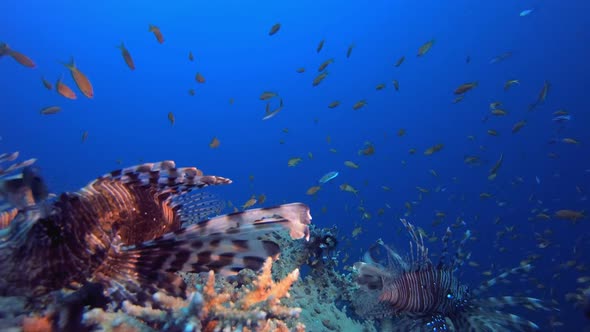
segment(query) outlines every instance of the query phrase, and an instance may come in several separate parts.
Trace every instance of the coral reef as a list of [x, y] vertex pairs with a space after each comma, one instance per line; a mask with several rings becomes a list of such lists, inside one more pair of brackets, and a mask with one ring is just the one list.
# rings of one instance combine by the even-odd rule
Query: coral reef
[[271, 272], [272, 259], [268, 258], [263, 267], [262, 271], [250, 286], [237, 287], [215, 277], [215, 273], [211, 270], [206, 277], [185, 299], [174, 297], [158, 291], [152, 298], [153, 302], [150, 306], [141, 306], [125, 301], [119, 311], [94, 309], [84, 314], [83, 320], [85, 325], [98, 325], [100, 331], [252, 331], [304, 331], [306, 326], [296, 321], [302, 309], [285, 306], [281, 303], [282, 299], [288, 297], [291, 286], [299, 277], [299, 272], [296, 268], [285, 278], [277, 282], [273, 281]]

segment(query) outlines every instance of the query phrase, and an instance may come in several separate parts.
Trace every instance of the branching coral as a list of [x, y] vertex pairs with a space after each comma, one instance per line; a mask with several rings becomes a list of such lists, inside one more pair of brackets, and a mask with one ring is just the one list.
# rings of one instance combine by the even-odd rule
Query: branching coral
[[207, 279], [200, 291], [192, 292], [186, 300], [157, 292], [152, 298], [153, 302], [151, 306], [138, 306], [125, 301], [120, 311], [114, 312], [105, 312], [100, 309], [95, 309], [85, 314], [84, 319], [87, 325], [96, 324], [100, 326], [103, 331], [116, 331], [120, 330], [143, 331], [161, 330], [208, 331], [304, 331], [304, 325], [296, 322], [302, 309], [291, 308], [281, 304], [281, 299], [289, 296], [289, 291], [294, 282], [300, 277], [297, 269], [278, 282], [273, 281], [271, 273], [272, 263], [272, 258], [268, 258], [264, 265], [261, 273], [252, 284], [236, 288], [220, 281], [217, 284], [214, 272], [209, 272]]

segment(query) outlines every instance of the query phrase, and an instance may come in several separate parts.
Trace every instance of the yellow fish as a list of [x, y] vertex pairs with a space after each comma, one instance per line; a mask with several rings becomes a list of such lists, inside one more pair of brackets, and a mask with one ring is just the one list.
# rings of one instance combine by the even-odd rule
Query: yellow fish
[[302, 158], [298, 157], [294, 157], [288, 160], [288, 166], [290, 167], [294, 167], [298, 165], [302, 160]]
[[252, 195], [251, 198], [242, 205], [242, 209], [246, 209], [251, 207], [257, 203], [257, 200], [255, 196], [256, 195]]
[[354, 169], [358, 169], [360, 167], [357, 164], [351, 161], [345, 161], [344, 164], [346, 166]]
[[340, 190], [348, 192], [350, 192], [356, 195], [358, 194], [358, 190], [357, 190], [353, 187], [351, 185], [344, 183], [346, 184], [342, 184], [339, 186]]

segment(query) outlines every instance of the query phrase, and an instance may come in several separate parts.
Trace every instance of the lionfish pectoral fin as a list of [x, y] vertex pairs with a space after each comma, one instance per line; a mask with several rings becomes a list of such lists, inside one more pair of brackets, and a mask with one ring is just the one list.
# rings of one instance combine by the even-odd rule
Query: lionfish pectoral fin
[[112, 293], [119, 293], [127, 297], [141, 291], [152, 292], [156, 289], [162, 288], [175, 295], [182, 295], [186, 287], [180, 278], [171, 272], [201, 272], [214, 271], [223, 275], [233, 275], [245, 268], [259, 270], [268, 257], [276, 258], [280, 252], [279, 244], [261, 237], [286, 228], [294, 239], [309, 237], [309, 226], [311, 218], [308, 207], [300, 203], [293, 203], [270, 208], [254, 209], [213, 218], [166, 234], [153, 240], [147, 241], [137, 245], [123, 247], [110, 257], [104, 268], [103, 279], [108, 283]]
[[193, 192], [173, 199], [170, 208], [176, 210], [178, 215], [180, 218], [181, 225], [184, 227], [200, 222], [212, 216], [220, 213], [224, 209], [225, 205], [224, 201], [211, 193]]

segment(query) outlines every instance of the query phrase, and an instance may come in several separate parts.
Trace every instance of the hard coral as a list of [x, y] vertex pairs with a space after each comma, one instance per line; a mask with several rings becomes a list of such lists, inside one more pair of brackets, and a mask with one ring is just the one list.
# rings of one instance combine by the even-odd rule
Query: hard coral
[[262, 272], [251, 285], [245, 285], [241, 287], [228, 287], [227, 283], [218, 282], [217, 288], [214, 271], [209, 272], [207, 279], [200, 292], [196, 291], [190, 294], [186, 300], [167, 295], [159, 292], [152, 297], [153, 303], [152, 307], [143, 307], [125, 302], [121, 311], [114, 312], [105, 312], [96, 308], [85, 315], [85, 324], [98, 324], [103, 331], [116, 331], [124, 326], [137, 331], [174, 331], [178, 330], [189, 331], [295, 331], [300, 332], [305, 330], [305, 326], [297, 322], [301, 309], [288, 307], [281, 304], [281, 298], [288, 297], [291, 286], [299, 277], [299, 270], [295, 270], [282, 280], [276, 282], [272, 280], [271, 270], [272, 266], [272, 258], [268, 258], [264, 264]]

